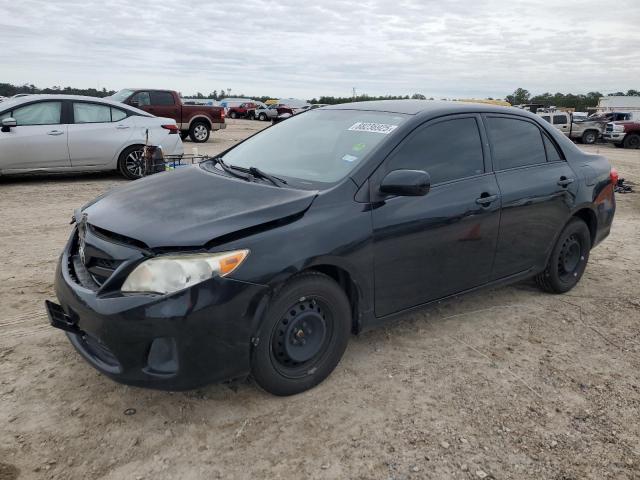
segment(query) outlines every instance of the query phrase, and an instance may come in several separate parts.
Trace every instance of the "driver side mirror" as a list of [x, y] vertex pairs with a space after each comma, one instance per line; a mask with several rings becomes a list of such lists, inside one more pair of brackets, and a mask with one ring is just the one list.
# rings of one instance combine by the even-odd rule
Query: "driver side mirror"
[[385, 194], [389, 195], [404, 196], [424, 196], [429, 192], [431, 183], [429, 174], [421, 170], [413, 170], [401, 169], [389, 172], [384, 178], [380, 186], [380, 191]]
[[4, 118], [1, 123], [2, 124], [1, 131], [4, 132], [10, 132], [10, 129], [17, 126], [17, 122], [15, 118], [9, 117], [8, 118]]

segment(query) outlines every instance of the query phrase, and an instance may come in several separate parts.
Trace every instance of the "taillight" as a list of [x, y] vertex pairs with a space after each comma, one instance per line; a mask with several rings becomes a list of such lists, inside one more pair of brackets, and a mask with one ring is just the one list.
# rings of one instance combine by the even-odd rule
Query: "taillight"
[[225, 115], [225, 110], [223, 107], [220, 111], [221, 119], [223, 119], [224, 121]]
[[611, 182], [614, 186], [617, 185], [619, 177], [617, 169], [614, 167], [612, 167], [610, 171], [610, 180]]
[[162, 125], [162, 128], [169, 130], [169, 134], [178, 134], [179, 132], [177, 125], [173, 124], [168, 124], [166, 125]]

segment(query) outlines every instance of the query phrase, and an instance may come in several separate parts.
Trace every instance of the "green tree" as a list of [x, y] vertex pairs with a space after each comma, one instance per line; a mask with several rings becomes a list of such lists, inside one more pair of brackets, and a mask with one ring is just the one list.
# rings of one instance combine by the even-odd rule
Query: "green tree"
[[505, 100], [513, 105], [516, 105], [529, 103], [530, 99], [530, 93], [528, 90], [521, 88], [517, 88], [512, 94], [505, 97]]
[[426, 100], [426, 96], [422, 94], [418, 93], [414, 93], [411, 97], [411, 99], [413, 99]]

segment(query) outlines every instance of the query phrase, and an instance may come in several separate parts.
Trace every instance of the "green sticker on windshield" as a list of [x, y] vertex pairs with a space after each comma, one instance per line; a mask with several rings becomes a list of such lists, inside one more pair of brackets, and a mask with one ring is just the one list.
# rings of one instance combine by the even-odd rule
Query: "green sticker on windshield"
[[358, 151], [358, 152], [363, 150], [366, 146], [364, 143], [358, 143], [354, 145], [353, 144], [352, 150], [354, 151]]

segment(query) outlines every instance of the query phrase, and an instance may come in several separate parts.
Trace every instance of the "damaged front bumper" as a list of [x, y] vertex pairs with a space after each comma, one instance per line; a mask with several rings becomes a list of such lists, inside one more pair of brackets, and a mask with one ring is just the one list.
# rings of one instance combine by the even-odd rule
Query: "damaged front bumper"
[[251, 342], [268, 287], [226, 278], [214, 278], [170, 295], [148, 294], [124, 294], [115, 289], [108, 291], [95, 290], [82, 285], [74, 271], [71, 250], [74, 243], [74, 233], [60, 259], [55, 276], [55, 290], [60, 306], [48, 301], [46, 305], [51, 325], [64, 331], [75, 348], [93, 367], [116, 381], [132, 385], [169, 390], [185, 390], [212, 383], [244, 377], [249, 373]]

